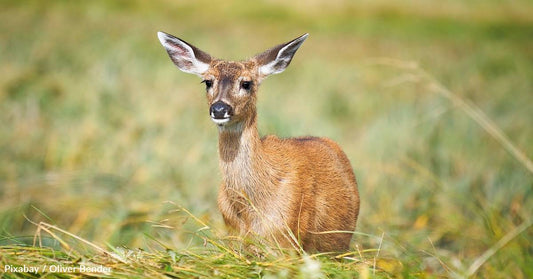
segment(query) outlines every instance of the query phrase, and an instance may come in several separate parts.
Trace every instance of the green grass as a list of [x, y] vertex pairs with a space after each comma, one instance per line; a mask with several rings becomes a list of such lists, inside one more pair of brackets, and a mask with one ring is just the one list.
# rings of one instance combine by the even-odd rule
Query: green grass
[[[533, 231], [531, 227], [533, 207], [533, 173], [530, 165], [533, 154], [533, 62], [533, 5], [528, 1], [362, 1], [294, 2], [268, 1], [251, 5], [245, 1], [220, 2], [128, 1], [0, 1], [0, 273], [8, 265], [78, 266], [83, 262], [112, 267], [111, 277], [311, 277], [310, 273], [324, 277], [434, 277], [533, 278]], [[359, 182], [362, 203], [360, 217], [350, 255], [301, 255], [295, 252], [275, 253], [265, 246], [260, 256], [249, 252], [239, 240], [227, 236], [215, 203], [219, 180], [216, 129], [209, 119], [201, 85], [196, 77], [179, 72], [171, 63], [155, 35], [160, 29], [180, 37], [219, 58], [242, 59], [308, 31], [310, 35], [285, 73], [267, 78], [259, 92], [259, 132], [284, 136], [314, 135], [331, 137], [341, 145], [351, 160]], [[74, 278], [80, 273], [41, 275], [53, 277]], [[33, 277], [29, 274], [5, 273], [6, 278]]]

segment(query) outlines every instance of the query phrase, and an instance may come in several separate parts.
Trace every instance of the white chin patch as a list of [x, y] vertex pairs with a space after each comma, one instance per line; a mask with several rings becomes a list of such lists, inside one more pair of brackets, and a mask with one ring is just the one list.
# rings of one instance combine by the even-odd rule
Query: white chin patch
[[211, 118], [214, 123], [221, 126], [222, 125], [224, 125], [230, 121], [230, 120], [229, 116], [228, 118], [218, 119], [215, 118]]

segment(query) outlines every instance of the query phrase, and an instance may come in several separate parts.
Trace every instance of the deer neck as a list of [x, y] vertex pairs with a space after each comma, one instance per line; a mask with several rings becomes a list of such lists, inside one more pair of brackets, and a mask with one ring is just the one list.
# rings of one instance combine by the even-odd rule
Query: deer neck
[[256, 125], [256, 120], [254, 117], [251, 121], [235, 124], [230, 127], [223, 127], [219, 128], [219, 146], [220, 166], [222, 173], [225, 187], [239, 194], [245, 193], [250, 199], [260, 192], [267, 191], [264, 186], [268, 185], [268, 178], [271, 172], [275, 171], [274, 164], [270, 163], [269, 159], [263, 151], [261, 142]]

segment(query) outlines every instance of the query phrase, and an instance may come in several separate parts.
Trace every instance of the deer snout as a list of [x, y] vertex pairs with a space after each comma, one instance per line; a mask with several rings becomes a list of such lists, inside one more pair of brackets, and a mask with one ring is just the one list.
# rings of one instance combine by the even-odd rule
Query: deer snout
[[221, 125], [229, 121], [231, 116], [233, 115], [233, 110], [231, 106], [226, 103], [222, 101], [218, 101], [211, 105], [210, 110], [210, 114], [213, 121], [217, 124]]

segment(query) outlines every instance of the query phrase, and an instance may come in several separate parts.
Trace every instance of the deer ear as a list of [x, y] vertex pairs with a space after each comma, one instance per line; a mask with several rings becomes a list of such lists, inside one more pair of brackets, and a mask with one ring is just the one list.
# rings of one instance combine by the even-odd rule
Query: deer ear
[[284, 71], [290, 63], [295, 53], [308, 36], [307, 33], [291, 41], [274, 47], [264, 52], [259, 54], [254, 57], [258, 64], [259, 68], [259, 74], [262, 79], [269, 75], [274, 74], [280, 73]]
[[187, 73], [191, 73], [200, 76], [208, 70], [211, 59], [210, 55], [180, 39], [164, 32], [158, 32], [158, 38], [167, 51], [170, 58], [179, 69]]

